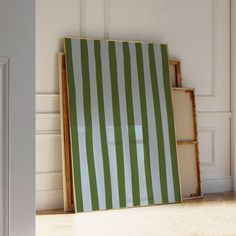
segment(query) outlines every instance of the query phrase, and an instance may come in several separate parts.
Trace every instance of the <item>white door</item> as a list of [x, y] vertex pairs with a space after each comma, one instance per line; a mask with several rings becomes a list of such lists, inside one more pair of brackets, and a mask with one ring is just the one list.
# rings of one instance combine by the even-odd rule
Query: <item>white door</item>
[[34, 105], [35, 101], [34, 97], [35, 89], [35, 5], [34, 0], [0, 0], [0, 236], [32, 236], [36, 233], [34, 229], [35, 217], [35, 145], [34, 131], [35, 129]]

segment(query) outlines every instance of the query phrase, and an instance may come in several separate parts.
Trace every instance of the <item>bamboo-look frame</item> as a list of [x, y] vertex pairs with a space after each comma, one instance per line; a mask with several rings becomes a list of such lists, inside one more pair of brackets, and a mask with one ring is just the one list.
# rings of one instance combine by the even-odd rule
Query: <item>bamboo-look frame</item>
[[174, 66], [175, 76], [175, 86], [173, 87], [182, 87], [182, 81], [181, 66], [181, 61], [178, 59], [171, 59], [169, 63], [171, 65], [169, 66]]
[[69, 114], [68, 97], [67, 78], [66, 71], [65, 54], [61, 53], [58, 54], [59, 72], [59, 77], [60, 99], [60, 103], [61, 137], [62, 149], [63, 177], [64, 199], [64, 210], [66, 211], [73, 210], [74, 208], [74, 196], [73, 189], [72, 166], [72, 157], [71, 146], [70, 135]]
[[195, 89], [193, 88], [172, 88], [172, 91], [181, 91], [187, 93], [189, 93], [191, 101], [192, 101], [193, 120], [194, 135], [194, 139], [192, 140], [177, 140], [177, 144], [180, 145], [189, 145], [193, 144], [195, 147], [196, 162], [197, 172], [198, 186], [196, 190], [196, 193], [193, 193], [190, 198], [193, 197], [200, 197], [202, 196], [201, 187], [200, 168], [199, 148], [198, 134], [197, 123], [197, 121], [196, 105], [195, 96]]

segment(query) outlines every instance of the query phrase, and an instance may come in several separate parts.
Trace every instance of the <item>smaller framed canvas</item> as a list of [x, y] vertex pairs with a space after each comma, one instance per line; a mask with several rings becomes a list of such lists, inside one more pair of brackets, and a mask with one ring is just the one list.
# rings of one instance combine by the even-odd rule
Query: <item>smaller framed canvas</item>
[[198, 198], [202, 196], [201, 191], [201, 187], [200, 172], [198, 139], [197, 124], [196, 114], [195, 97], [194, 88], [172, 88], [173, 102], [173, 106], [175, 123], [177, 140], [178, 160], [180, 172], [181, 185], [182, 195], [183, 199]]

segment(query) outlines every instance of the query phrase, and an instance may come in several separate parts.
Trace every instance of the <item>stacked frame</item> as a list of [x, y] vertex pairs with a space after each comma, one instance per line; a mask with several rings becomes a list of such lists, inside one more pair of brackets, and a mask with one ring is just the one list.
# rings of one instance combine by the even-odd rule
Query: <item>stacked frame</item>
[[[199, 149], [196, 112], [195, 95], [194, 89], [182, 87], [181, 60], [177, 59], [172, 59], [170, 62], [170, 75], [172, 83], [174, 116], [175, 120], [177, 137], [179, 166], [180, 170], [181, 182], [182, 195], [183, 199], [189, 199], [200, 198], [202, 197], [200, 172]], [[178, 95], [182, 96], [182, 101], [178, 100]]]
[[[60, 52], [58, 56], [59, 70], [60, 93], [61, 117], [62, 143], [62, 156], [63, 168], [64, 204], [64, 211], [74, 211], [75, 207], [74, 206], [73, 185], [72, 170], [70, 142], [69, 120], [68, 107], [67, 80], [65, 58], [65, 54]], [[191, 140], [184, 140], [180, 139], [177, 141], [178, 145], [178, 156], [180, 169], [180, 173], [183, 170], [184, 163], [181, 161], [186, 158], [186, 154], [184, 150], [185, 145], [187, 150], [189, 149], [186, 145], [194, 145], [195, 153], [195, 157], [198, 163], [199, 161], [198, 147], [197, 136], [197, 130], [196, 119], [195, 122], [195, 137]], [[176, 59], [171, 59], [169, 63], [170, 65], [170, 78], [173, 87], [182, 87], [181, 64], [180, 60]], [[185, 191], [181, 191], [184, 198], [189, 197], [201, 197], [200, 173], [199, 168], [199, 162], [196, 166], [198, 174], [197, 175], [198, 187], [197, 191], [186, 194], [185, 195]], [[186, 185], [184, 181], [186, 173], [181, 173], [183, 175], [180, 175], [182, 188]], [[176, 88], [172, 88], [174, 94], [177, 89]], [[178, 130], [179, 123], [177, 123], [176, 125]], [[178, 89], [181, 90], [181, 88]]]

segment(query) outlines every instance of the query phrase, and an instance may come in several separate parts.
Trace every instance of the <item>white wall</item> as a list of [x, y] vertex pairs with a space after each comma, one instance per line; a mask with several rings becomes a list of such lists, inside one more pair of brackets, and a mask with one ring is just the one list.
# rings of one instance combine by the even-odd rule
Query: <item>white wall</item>
[[231, 190], [230, 154], [230, 26], [230, 0], [117, 0], [37, 0], [37, 78], [36, 82], [37, 130], [37, 209], [54, 208], [63, 208], [61, 159], [60, 154], [60, 136], [58, 84], [56, 54], [62, 47], [61, 39], [65, 36], [80, 36], [92, 38], [101, 38], [132, 40], [143, 40], [168, 43], [170, 56], [182, 59], [182, 67], [184, 86], [196, 88], [200, 147], [200, 154], [203, 188], [203, 192], [212, 192]]

